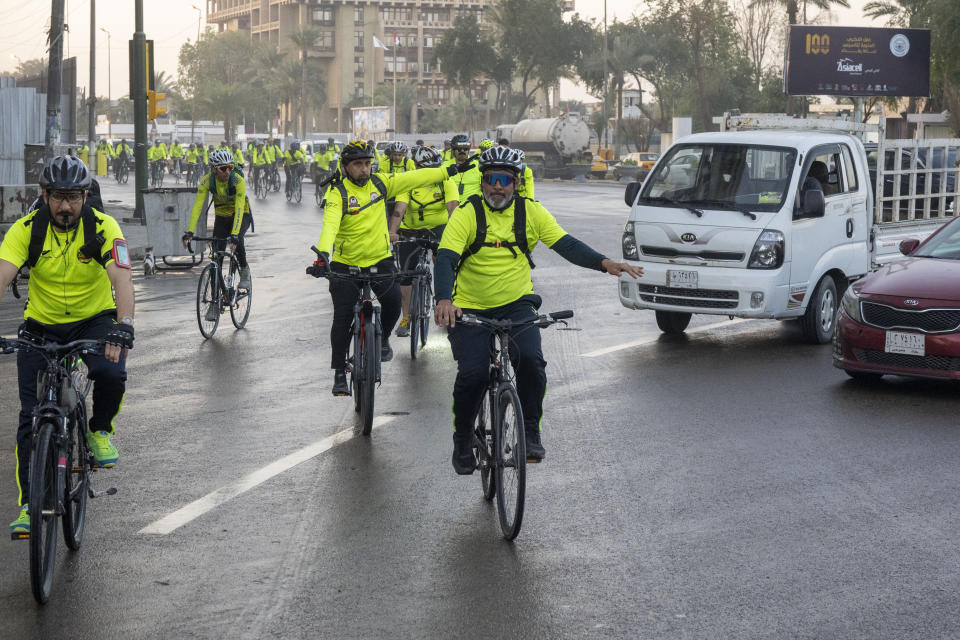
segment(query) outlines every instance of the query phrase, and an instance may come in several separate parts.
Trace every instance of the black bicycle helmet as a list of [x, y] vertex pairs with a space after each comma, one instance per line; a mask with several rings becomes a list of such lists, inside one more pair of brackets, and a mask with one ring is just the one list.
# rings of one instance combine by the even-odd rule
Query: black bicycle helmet
[[451, 148], [455, 150], [469, 150], [471, 146], [470, 141], [467, 135], [463, 134], [458, 134], [451, 139]]
[[85, 190], [89, 189], [92, 177], [86, 165], [78, 158], [74, 156], [58, 156], [53, 158], [43, 170], [39, 180], [40, 186], [47, 191], [56, 190]]
[[479, 158], [479, 170], [483, 172], [489, 169], [504, 169], [510, 171], [516, 175], [521, 171], [523, 162], [519, 150], [511, 148], [498, 146], [488, 149], [481, 154]]
[[374, 159], [376, 154], [373, 147], [366, 142], [361, 140], [357, 140], [349, 143], [344, 147], [340, 155], [340, 158], [343, 165], [346, 165], [356, 160], [365, 159]]

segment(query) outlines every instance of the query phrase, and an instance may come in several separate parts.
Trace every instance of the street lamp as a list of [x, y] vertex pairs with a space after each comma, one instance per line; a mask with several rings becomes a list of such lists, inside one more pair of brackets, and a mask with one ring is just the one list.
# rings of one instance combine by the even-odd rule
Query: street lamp
[[195, 5], [191, 5], [193, 9], [198, 11], [198, 19], [197, 38], [197, 42], [199, 42], [202, 16], [202, 10], [194, 4]]
[[[194, 89], [194, 94], [191, 101], [191, 143], [195, 142], [195, 125], [196, 95], [196, 89]], [[202, 10], [194, 4], [191, 4], [192, 8], [198, 11], [198, 16], [197, 39], [195, 45], [197, 48], [199, 44], [202, 14]]]
[[[107, 34], [108, 40], [108, 107], [112, 105], [112, 93], [111, 70], [111, 55], [110, 46], [111, 36], [110, 31], [102, 27], [98, 29]], [[112, 138], [112, 127], [111, 122], [108, 117], [108, 138]]]

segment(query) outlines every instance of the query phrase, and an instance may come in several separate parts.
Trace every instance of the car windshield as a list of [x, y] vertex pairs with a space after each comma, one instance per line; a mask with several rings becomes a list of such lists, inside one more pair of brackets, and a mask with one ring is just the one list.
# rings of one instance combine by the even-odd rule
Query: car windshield
[[787, 193], [793, 168], [796, 163], [796, 150], [788, 148], [734, 144], [687, 144], [674, 146], [659, 163], [645, 186], [639, 202], [650, 201], [659, 203], [670, 201], [680, 204], [705, 204], [713, 208], [747, 208], [758, 211], [778, 211]]
[[960, 260], [960, 223], [955, 219], [938, 233], [930, 238], [926, 243], [911, 254], [911, 257], [923, 257], [956, 260]]

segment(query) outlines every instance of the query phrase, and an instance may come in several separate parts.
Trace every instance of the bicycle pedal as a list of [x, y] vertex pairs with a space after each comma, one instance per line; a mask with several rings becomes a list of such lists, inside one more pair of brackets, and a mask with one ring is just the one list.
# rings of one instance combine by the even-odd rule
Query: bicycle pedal
[[112, 487], [106, 490], [99, 491], [92, 488], [92, 486], [88, 486], [88, 495], [92, 498], [96, 498], [105, 496], [114, 495], [117, 493], [117, 489]]
[[527, 457], [526, 462], [529, 464], [538, 464], [542, 462], [542, 459], [536, 458]]
[[11, 532], [11, 539], [15, 541], [18, 540], [30, 540], [30, 533], [15, 532]]

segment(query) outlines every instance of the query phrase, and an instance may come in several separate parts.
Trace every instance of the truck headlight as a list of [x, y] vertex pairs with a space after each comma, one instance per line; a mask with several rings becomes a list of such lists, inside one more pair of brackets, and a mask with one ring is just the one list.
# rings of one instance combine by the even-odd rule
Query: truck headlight
[[860, 305], [860, 298], [854, 290], [853, 286], [848, 286], [842, 298], [841, 303], [843, 309], [846, 314], [855, 321], [862, 324], [863, 323]]
[[629, 260], [638, 260], [639, 258], [636, 242], [634, 222], [626, 222], [622, 236], [622, 244], [623, 258]]
[[766, 230], [761, 233], [753, 248], [748, 264], [748, 268], [757, 269], [774, 269], [778, 268], [783, 264], [784, 256], [784, 236], [782, 232], [773, 230]]

